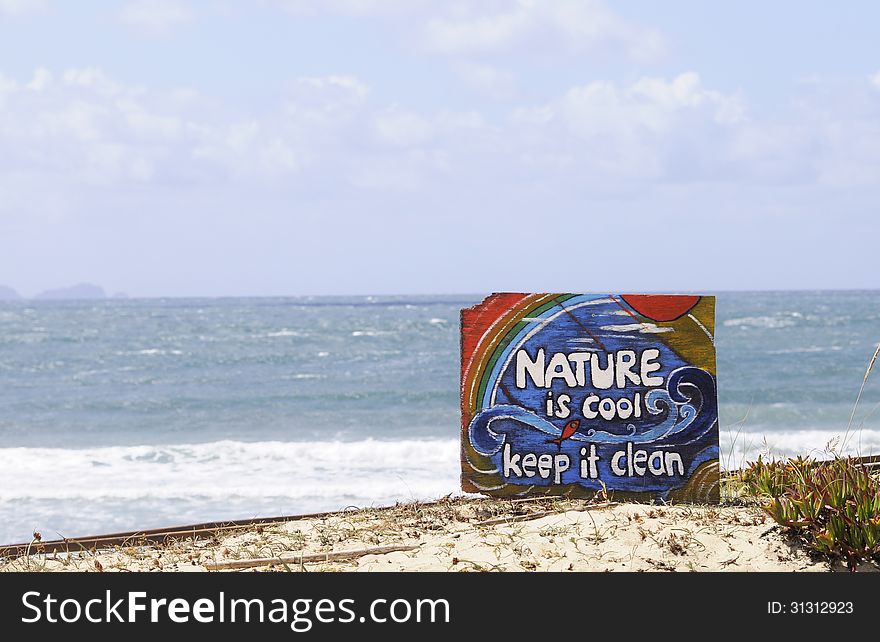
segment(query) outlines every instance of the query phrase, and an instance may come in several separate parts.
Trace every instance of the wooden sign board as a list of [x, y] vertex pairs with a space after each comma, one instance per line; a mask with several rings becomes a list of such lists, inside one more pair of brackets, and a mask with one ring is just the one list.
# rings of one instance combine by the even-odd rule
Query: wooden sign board
[[479, 305], [461, 311], [462, 490], [504, 497], [555, 495], [590, 497], [604, 489], [617, 500], [717, 503], [719, 499], [719, 446], [714, 339], [714, 297], [675, 295], [502, 294], [492, 294]]

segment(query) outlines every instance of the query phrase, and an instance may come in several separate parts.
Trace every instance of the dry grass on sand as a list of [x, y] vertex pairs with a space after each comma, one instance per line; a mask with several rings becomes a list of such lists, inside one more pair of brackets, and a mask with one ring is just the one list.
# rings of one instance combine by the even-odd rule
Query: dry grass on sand
[[[36, 554], [0, 562], [0, 571], [204, 571], [209, 570], [310, 572], [315, 571], [797, 571], [842, 570], [846, 567], [816, 557], [756, 506], [665, 506], [630, 504], [592, 504], [580, 500], [546, 499], [519, 502], [451, 497], [433, 504], [413, 503], [378, 509], [348, 510], [325, 517], [251, 527], [220, 534], [211, 539], [185, 540], [163, 545], [132, 546], [70, 554]], [[859, 570], [877, 570], [873, 565]]]

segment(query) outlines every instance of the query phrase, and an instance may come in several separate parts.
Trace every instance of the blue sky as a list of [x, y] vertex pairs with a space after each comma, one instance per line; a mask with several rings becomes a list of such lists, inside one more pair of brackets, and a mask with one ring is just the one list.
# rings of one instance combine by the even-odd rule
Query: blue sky
[[601, 2], [590, 0], [422, 0], [104, 1], [0, 0], [0, 282], [26, 294], [86, 280], [136, 296], [329, 294], [518, 291], [696, 290], [879, 287], [876, 255], [880, 196], [880, 4], [856, 1], [833, 7], [823, 2]]

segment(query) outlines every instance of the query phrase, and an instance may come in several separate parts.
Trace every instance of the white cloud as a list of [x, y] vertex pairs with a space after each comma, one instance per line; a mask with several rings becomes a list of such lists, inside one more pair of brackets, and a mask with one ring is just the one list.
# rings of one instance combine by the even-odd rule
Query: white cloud
[[[291, 142], [295, 142], [305, 155], [312, 155], [306, 148], [316, 148], [335, 149], [348, 140], [355, 140], [360, 134], [356, 122], [363, 119], [368, 103], [369, 87], [356, 77], [343, 75], [332, 75], [323, 77], [303, 77], [295, 82], [276, 115], [269, 117], [274, 126]], [[361, 129], [367, 129], [363, 123]]]
[[[62, 177], [92, 184], [120, 184], [126, 181], [186, 182], [271, 179], [297, 174], [338, 161], [345, 165], [346, 148], [359, 137], [366, 140], [376, 110], [367, 107], [369, 88], [357, 78], [340, 75], [297, 79], [284, 101], [259, 116], [224, 111], [192, 90], [161, 92], [118, 82], [98, 68], [76, 68], [55, 72], [40, 68], [26, 81], [0, 76], [0, 167], [25, 172], [51, 182]], [[396, 136], [414, 136], [400, 129]], [[381, 141], [393, 148], [393, 141]]]
[[469, 62], [463, 62], [456, 66], [458, 74], [468, 86], [477, 91], [496, 99], [508, 99], [514, 97], [517, 93], [517, 82], [512, 72], [491, 65]]
[[374, 130], [381, 142], [394, 146], [405, 147], [425, 144], [430, 141], [433, 135], [433, 127], [427, 119], [415, 113], [394, 106], [380, 112], [374, 119]]
[[118, 82], [97, 68], [78, 68], [55, 72], [38, 68], [30, 79], [0, 78], [0, 168], [30, 175], [50, 185], [66, 179], [93, 185], [122, 185], [126, 183], [186, 184], [272, 181], [283, 177], [288, 184], [312, 190], [331, 185], [334, 192], [344, 185], [376, 189], [413, 189], [436, 173], [450, 171], [449, 154], [460, 154], [467, 141], [476, 141], [486, 125], [478, 114], [466, 112], [419, 113], [398, 105], [372, 104], [369, 87], [356, 77], [341, 75], [301, 78], [294, 82], [283, 101], [257, 114], [226, 111], [190, 90], [163, 92]]
[[772, 121], [754, 121], [738, 128], [731, 146], [731, 163], [747, 176], [767, 183], [793, 185], [812, 184], [836, 188], [871, 187], [880, 186], [880, 102], [876, 93], [861, 84], [819, 80], [797, 96], [782, 116]]
[[0, 0], [0, 14], [11, 15], [23, 15], [35, 13], [39, 13], [45, 11], [48, 7], [46, 0]]
[[[124, 88], [110, 80], [101, 69], [93, 67], [88, 68], [74, 68], [66, 70], [62, 75], [63, 84], [72, 87], [88, 88], [102, 93], [113, 94], [121, 92]], [[36, 70], [35, 77], [41, 74], [45, 74], [46, 70]]]
[[476, 15], [465, 18], [451, 19], [445, 18], [433, 19], [427, 24], [428, 47], [443, 53], [478, 53], [510, 47], [515, 41], [523, 39], [531, 28], [528, 11], [519, 6], [514, 11], [488, 15]]
[[355, 17], [376, 17], [397, 21], [401, 36], [410, 40], [416, 47], [438, 54], [465, 57], [518, 51], [529, 54], [563, 51], [570, 52], [591, 52], [604, 47], [624, 53], [634, 59], [650, 60], [663, 53], [664, 43], [660, 33], [623, 18], [610, 9], [603, 0], [457, 0], [450, 2], [431, 0], [327, 0], [320, 2], [309, 0], [273, 0], [273, 4], [295, 15], [310, 14], [331, 14]]
[[869, 81], [876, 89], [880, 89], [880, 70], [874, 74], [869, 76]]
[[177, 27], [192, 21], [194, 17], [190, 4], [184, 0], [133, 0], [124, 6], [119, 15], [120, 21], [130, 27], [152, 34], [164, 34]]
[[717, 170], [735, 126], [744, 120], [744, 108], [739, 97], [726, 95], [703, 87], [697, 74], [689, 71], [671, 79], [643, 78], [627, 86], [601, 81], [571, 88], [559, 98], [545, 104], [515, 110], [512, 117], [512, 128], [528, 138], [532, 146], [542, 151], [540, 162], [557, 171], [563, 168], [589, 176], [627, 178], [657, 178], [684, 175], [690, 178], [703, 177]]
[[426, 27], [426, 47], [440, 53], [459, 55], [509, 52], [518, 48], [528, 51], [555, 50], [560, 46], [569, 51], [586, 51], [602, 46], [620, 47], [629, 55], [638, 59], [650, 59], [662, 53], [663, 43], [659, 33], [632, 23], [615, 14], [601, 0], [517, 0], [512, 2], [496, 3], [475, 2], [461, 4], [459, 10], [449, 15], [429, 18]]
[[27, 85], [27, 89], [34, 91], [40, 91], [46, 88], [53, 80], [53, 74], [48, 70], [44, 68], [39, 68], [35, 70], [32, 80]]
[[389, 16], [414, 13], [423, 9], [430, 4], [430, 0], [273, 0], [273, 4], [295, 14], [307, 14], [330, 13], [351, 16], [359, 16], [382, 15]]
[[70, 175], [94, 184], [128, 179], [136, 181], [150, 180], [156, 176], [158, 168], [182, 137], [183, 118], [163, 103], [162, 96], [148, 95], [143, 89], [125, 86], [115, 82], [98, 69], [69, 69], [58, 75], [40, 67], [28, 82], [9, 85], [0, 102], [0, 146], [3, 150], [3, 164], [20, 172], [28, 172], [48, 180], [54, 175]]
[[297, 95], [301, 97], [308, 95], [315, 97], [320, 97], [321, 100], [333, 103], [339, 103], [352, 104], [362, 102], [370, 92], [368, 86], [355, 77], [344, 75], [331, 75], [323, 77], [304, 77], [297, 80], [299, 87], [305, 90]]
[[[827, 90], [828, 104], [806, 95], [772, 122], [754, 112], [736, 92], [719, 90], [693, 72], [621, 82], [586, 81], [545, 100], [521, 100], [516, 110], [496, 104], [486, 111], [421, 108], [388, 99], [356, 77], [343, 75], [300, 78], [277, 100], [246, 108], [189, 90], [162, 91], [123, 82], [100, 69], [40, 69], [20, 77], [0, 76], [0, 225], [10, 251], [2, 256], [7, 273], [23, 273], [21, 266], [41, 265], [35, 255], [56, 260], [52, 282], [96, 256], [107, 261], [94, 269], [134, 289], [156, 278], [178, 292], [284, 291], [305, 287], [366, 290], [404, 271], [413, 290], [444, 277], [449, 252], [479, 256], [484, 239], [516, 248], [538, 215], [543, 236], [585, 244], [588, 271], [621, 258], [610, 237], [625, 235], [628, 255], [652, 257], [663, 242], [691, 262], [737, 264], [737, 253], [715, 255], [717, 238], [775, 256], [779, 247], [788, 248], [785, 265], [796, 265], [804, 247], [821, 257], [822, 245], [809, 243], [810, 230], [833, 234], [842, 248], [849, 237], [824, 225], [827, 215], [860, 217], [865, 223], [850, 235], [862, 244], [859, 274], [870, 273], [869, 229], [880, 173], [880, 97], [861, 79], [859, 100], [835, 87]], [[481, 259], [462, 267], [461, 274], [482, 274], [485, 281], [510, 279], [509, 269]], [[348, 256], [335, 274], [318, 281], [309, 270], [329, 256]], [[820, 265], [796, 283], [829, 284]], [[189, 256], [198, 247], [201, 275], [191, 278], [192, 266], [174, 257]], [[250, 285], [230, 286], [247, 262]], [[767, 274], [766, 266], [743, 273], [757, 284]], [[562, 268], [540, 278], [568, 278]], [[652, 268], [658, 290], [665, 271]]]
[[679, 75], [670, 81], [662, 78], [642, 78], [633, 85], [629, 91], [630, 96], [635, 100], [644, 99], [659, 110], [669, 113], [682, 109], [708, 107], [713, 111], [713, 118], [719, 123], [737, 123], [745, 117], [742, 102], [735, 96], [726, 96], [717, 91], [705, 89], [702, 85], [698, 73], [691, 71]]
[[563, 186], [622, 188], [632, 181], [685, 183], [705, 181], [853, 185], [880, 181], [880, 102], [874, 111], [848, 113], [838, 108], [798, 108], [780, 122], [764, 122], [747, 113], [743, 97], [707, 87], [694, 71], [667, 78], [646, 77], [627, 84], [599, 81], [574, 86], [548, 101], [523, 105], [490, 118], [476, 111], [427, 111], [375, 99], [362, 79], [341, 75], [299, 78], [281, 101], [258, 111], [232, 112], [191, 90], [162, 92], [119, 82], [99, 69], [39, 70], [23, 80], [0, 75], [0, 173], [14, 171], [46, 185], [63, 179], [102, 185], [151, 182], [158, 184], [259, 183], [281, 179], [288, 188], [337, 190], [348, 188], [407, 190], [439, 184], [515, 185], [524, 181]]
[[0, 72], [0, 99], [6, 93], [11, 93], [17, 89], [17, 84], [14, 79], [7, 77]]

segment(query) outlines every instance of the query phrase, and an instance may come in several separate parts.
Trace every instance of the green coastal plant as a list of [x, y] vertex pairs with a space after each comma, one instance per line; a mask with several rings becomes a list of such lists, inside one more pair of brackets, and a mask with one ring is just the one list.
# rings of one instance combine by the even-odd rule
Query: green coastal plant
[[762, 507], [777, 523], [801, 535], [814, 550], [830, 557], [843, 559], [852, 570], [863, 560], [880, 560], [880, 478], [858, 459], [841, 457], [825, 462], [818, 462], [802, 457], [780, 461], [765, 461], [760, 457], [742, 472], [742, 482], [751, 493], [763, 498]]
[[[858, 458], [837, 456], [833, 460], [820, 462], [804, 457], [765, 461], [760, 455], [757, 460], [728, 478], [728, 487], [743, 489], [748, 493], [761, 499], [763, 509], [780, 525], [802, 536], [813, 550], [833, 558], [842, 558], [853, 571], [862, 559], [880, 561], [880, 471], [872, 471], [869, 462]], [[845, 448], [849, 441], [857, 409], [870, 375], [880, 356], [880, 343], [869, 359], [841, 447]]]

